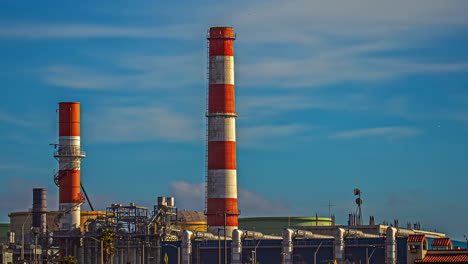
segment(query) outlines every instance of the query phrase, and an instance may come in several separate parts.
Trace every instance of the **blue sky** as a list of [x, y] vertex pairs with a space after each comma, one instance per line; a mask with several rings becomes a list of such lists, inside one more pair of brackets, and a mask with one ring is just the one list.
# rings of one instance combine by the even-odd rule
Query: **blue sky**
[[427, 0], [374, 2], [370, 0], [354, 1], [296, 1], [201, 1], [145, 2], [115, 1], [111, 3], [48, 1], [33, 2], [1, 1], [0, 6], [0, 75], [1, 83], [0, 110], [0, 172], [3, 183], [0, 187], [0, 222], [8, 221], [7, 212], [31, 208], [31, 188], [37, 186], [48, 187], [50, 209], [56, 209], [57, 191], [52, 179], [57, 165], [49, 144], [57, 141], [57, 103], [61, 101], [79, 101], [82, 105], [82, 143], [89, 156], [82, 162], [82, 180], [97, 207], [104, 209], [105, 205], [116, 202], [152, 205], [159, 195], [174, 195], [180, 208], [203, 210], [204, 205], [206, 76], [207, 54], [206, 32], [210, 26], [233, 26], [238, 34], [235, 48], [237, 109], [239, 202], [243, 215], [328, 215], [329, 200], [339, 223], [345, 223], [348, 213], [355, 211], [353, 188], [358, 187], [363, 191], [365, 220], [373, 214], [377, 222], [399, 219], [400, 223], [420, 221], [423, 228], [445, 232], [457, 239], [468, 233], [467, 187], [468, 183], [468, 16], [468, 2]]

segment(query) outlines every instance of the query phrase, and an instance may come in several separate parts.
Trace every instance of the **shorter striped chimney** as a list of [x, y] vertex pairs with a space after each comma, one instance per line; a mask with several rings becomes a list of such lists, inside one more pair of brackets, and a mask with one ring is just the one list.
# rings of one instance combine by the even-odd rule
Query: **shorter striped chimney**
[[84, 152], [81, 151], [80, 140], [80, 102], [61, 102], [59, 105], [59, 140], [58, 149], [54, 156], [59, 161], [59, 173], [54, 177], [55, 182], [59, 187], [59, 210], [61, 214], [59, 225], [60, 230], [71, 230], [80, 228], [80, 215], [81, 205], [86, 201], [80, 191], [81, 184], [80, 179], [80, 167], [81, 159], [85, 157]]

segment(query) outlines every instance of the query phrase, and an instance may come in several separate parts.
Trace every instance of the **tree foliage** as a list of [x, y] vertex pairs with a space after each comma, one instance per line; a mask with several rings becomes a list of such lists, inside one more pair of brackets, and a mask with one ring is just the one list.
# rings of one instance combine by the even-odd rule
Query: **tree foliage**
[[65, 256], [61, 262], [59, 263], [64, 264], [78, 264], [77, 260], [72, 256]]
[[115, 253], [115, 241], [117, 237], [117, 236], [114, 230], [110, 229], [104, 229], [101, 234], [100, 239], [102, 241], [103, 249], [104, 256], [103, 256], [105, 264], [106, 263], [110, 262], [109, 261]]

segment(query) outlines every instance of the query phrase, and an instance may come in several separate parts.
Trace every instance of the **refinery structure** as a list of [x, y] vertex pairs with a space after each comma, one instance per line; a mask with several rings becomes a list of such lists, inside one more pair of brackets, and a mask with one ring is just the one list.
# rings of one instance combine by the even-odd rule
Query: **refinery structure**
[[[208, 33], [209, 49], [209, 77], [207, 106], [207, 147], [205, 212], [177, 209], [177, 197], [159, 197], [155, 194], [154, 206], [150, 208], [133, 204], [109, 204], [105, 210], [95, 211], [80, 179], [81, 161], [85, 156], [80, 143], [80, 102], [59, 102], [58, 107], [59, 115], [58, 144], [54, 144], [55, 148], [54, 156], [58, 162], [58, 173], [52, 177], [59, 189], [59, 207], [51, 210], [47, 207], [47, 190], [43, 188], [32, 189], [32, 210], [25, 212], [10, 212], [10, 225], [2, 226], [0, 263], [27, 263], [146, 264], [175, 263], [179, 264], [224, 263], [238, 264], [249, 263], [275, 264], [326, 263], [383, 263], [387, 264], [406, 263], [468, 263], [468, 249], [455, 248], [451, 240], [445, 234], [421, 230], [419, 223], [402, 226], [397, 222], [376, 224], [373, 216], [368, 222], [363, 219], [361, 207], [362, 202], [360, 189], [355, 189], [357, 214], [350, 214], [346, 225], [336, 224], [334, 216], [324, 217], [239, 217], [242, 208], [238, 208], [236, 149], [236, 120], [234, 74], [234, 44], [236, 37], [232, 27], [211, 27]], [[90, 211], [82, 210], [85, 203], [90, 207]]]

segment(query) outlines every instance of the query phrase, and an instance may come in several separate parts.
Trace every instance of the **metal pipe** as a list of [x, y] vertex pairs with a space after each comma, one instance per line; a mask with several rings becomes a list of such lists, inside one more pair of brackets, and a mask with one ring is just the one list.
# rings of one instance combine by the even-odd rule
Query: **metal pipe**
[[345, 235], [345, 237], [350, 237], [348, 236], [354, 237], [371, 238], [377, 238], [381, 237], [379, 235], [364, 233], [363, 231], [355, 229], [347, 229]]
[[285, 228], [283, 232], [282, 251], [282, 264], [292, 264], [293, 262], [293, 239], [294, 231], [293, 229]]
[[231, 263], [234, 264], [242, 264], [242, 240], [244, 233], [242, 230], [235, 229], [232, 234], [232, 240], [231, 245], [232, 249], [231, 254]]
[[338, 228], [335, 230], [334, 249], [334, 257], [335, 259], [339, 264], [343, 262], [345, 257], [344, 254], [345, 249], [344, 238], [345, 230], [342, 228]]
[[386, 233], [385, 247], [386, 247], [385, 253], [386, 257], [385, 260], [385, 264], [396, 264], [396, 241], [397, 229], [396, 229], [392, 227], [388, 227]]
[[[412, 230], [398, 228], [397, 230], [396, 228], [396, 232], [395, 236], [401, 236], [405, 237], [411, 235], [411, 234], [415, 234], [416, 232]], [[388, 227], [387, 230], [388, 232]]]
[[184, 230], [182, 234], [182, 264], [190, 264], [191, 260], [192, 248], [192, 244], [191, 242], [194, 236], [194, 234], [192, 231]]
[[82, 183], [80, 183], [81, 189], [82, 189], [87, 201], [92, 212], [93, 210], [94, 212], [94, 208], [85, 189]]

